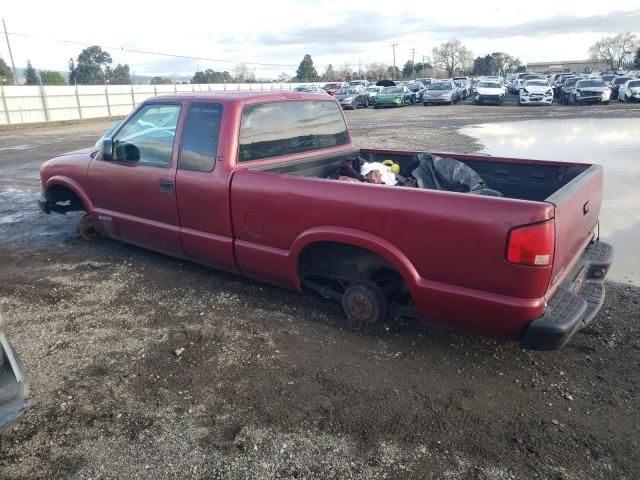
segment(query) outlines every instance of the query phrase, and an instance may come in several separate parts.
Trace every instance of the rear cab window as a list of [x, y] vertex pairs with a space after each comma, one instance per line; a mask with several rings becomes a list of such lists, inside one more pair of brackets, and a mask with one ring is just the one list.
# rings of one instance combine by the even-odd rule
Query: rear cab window
[[244, 106], [240, 128], [238, 162], [245, 162], [289, 155], [342, 146], [349, 145], [349, 137], [347, 127], [339, 105], [335, 101], [293, 100], [248, 105]]
[[219, 138], [219, 133], [223, 109], [221, 104], [198, 102], [192, 102], [189, 107], [184, 125], [179, 157], [179, 169], [200, 172], [209, 172], [214, 169]]

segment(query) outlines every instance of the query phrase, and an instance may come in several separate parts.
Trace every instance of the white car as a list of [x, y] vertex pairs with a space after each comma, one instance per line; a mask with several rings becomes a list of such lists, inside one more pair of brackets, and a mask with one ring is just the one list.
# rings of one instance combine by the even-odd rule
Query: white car
[[542, 79], [533, 79], [524, 81], [520, 90], [519, 99], [519, 104], [522, 105], [538, 104], [543, 105], [552, 105], [553, 101], [553, 91], [547, 81]]
[[494, 103], [500, 105], [502, 105], [504, 101], [505, 92], [502, 84], [498, 81], [491, 81], [483, 80], [478, 83], [473, 95], [473, 104]]
[[640, 79], [633, 79], [629, 80], [619, 87], [618, 96], [618, 100], [622, 102], [640, 101]]
[[369, 103], [372, 104], [375, 97], [377, 95], [381, 93], [384, 87], [372, 85], [371, 85], [366, 88], [366, 89], [369, 99]]

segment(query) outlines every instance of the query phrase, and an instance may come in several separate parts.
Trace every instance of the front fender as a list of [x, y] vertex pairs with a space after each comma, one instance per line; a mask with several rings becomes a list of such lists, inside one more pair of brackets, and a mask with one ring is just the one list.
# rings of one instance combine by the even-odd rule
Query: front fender
[[89, 197], [81, 185], [73, 179], [65, 176], [56, 175], [47, 179], [43, 187], [45, 198], [50, 188], [56, 186], [62, 186], [67, 188], [77, 195], [77, 196], [81, 201], [87, 213], [91, 213], [93, 210], [93, 205]]

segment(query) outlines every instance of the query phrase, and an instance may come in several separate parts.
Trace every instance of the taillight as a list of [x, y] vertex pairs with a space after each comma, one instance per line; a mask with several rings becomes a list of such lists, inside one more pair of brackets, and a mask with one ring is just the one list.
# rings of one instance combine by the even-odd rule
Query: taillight
[[535, 266], [546, 266], [551, 264], [553, 260], [555, 239], [554, 220], [549, 221], [537, 224], [514, 228], [510, 232], [507, 243], [507, 260], [512, 263]]

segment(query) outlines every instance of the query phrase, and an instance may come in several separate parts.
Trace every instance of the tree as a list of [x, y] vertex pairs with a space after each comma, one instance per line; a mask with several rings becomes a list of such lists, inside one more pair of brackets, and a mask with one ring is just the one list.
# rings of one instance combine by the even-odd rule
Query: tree
[[24, 71], [25, 83], [27, 85], [39, 85], [40, 81], [36, 70], [31, 63], [30, 60], [27, 60], [27, 65]]
[[318, 81], [318, 75], [316, 70], [313, 64], [313, 61], [310, 54], [305, 54], [297, 69], [296, 73], [296, 77], [298, 81], [303, 82], [313, 82]]
[[130, 70], [129, 66], [125, 64], [125, 65], [118, 64], [112, 71], [110, 67], [107, 67], [105, 72], [107, 80], [112, 84], [117, 85], [127, 85], [132, 83], [131, 81]]
[[388, 79], [397, 79], [401, 77], [401, 73], [400, 69], [396, 66], [389, 66], [386, 71], [384, 76]]
[[640, 69], [640, 45], [639, 47], [636, 51], [634, 59], [634, 68], [639, 69]]
[[388, 65], [381, 63], [372, 63], [367, 66], [365, 76], [368, 81], [375, 82], [386, 78], [387, 76]]
[[480, 76], [491, 75], [492, 71], [492, 56], [487, 54], [484, 57], [480, 56], [476, 57], [473, 63], [473, 75]]
[[285, 72], [283, 72], [279, 74], [277, 78], [277, 81], [281, 83], [286, 83], [291, 81], [291, 76]]
[[5, 84], [12, 84], [13, 82], [13, 76], [12, 72], [6, 62], [0, 57], [0, 81]]
[[458, 39], [454, 39], [440, 45], [432, 50], [433, 56], [433, 62], [436, 67], [446, 71], [449, 77], [453, 76], [455, 71], [464, 68], [471, 63], [471, 53]]
[[403, 78], [408, 79], [412, 78], [414, 71], [414, 62], [410, 60], [408, 60], [404, 65], [401, 72]]
[[43, 85], [66, 85], [67, 83], [64, 78], [60, 73], [56, 71], [44, 70], [39, 71], [41, 81]]
[[520, 60], [506, 53], [502, 52], [495, 52], [491, 54], [491, 67], [492, 73], [505, 77], [508, 73], [512, 73], [515, 69], [521, 65]]
[[620, 69], [638, 47], [638, 42], [634, 33], [628, 33], [602, 38], [590, 47], [589, 51], [592, 59], [598, 61], [608, 64], [614, 70]]
[[158, 76], [155, 76], [150, 80], [149, 84], [152, 85], [157, 85], [174, 84], [174, 81], [170, 79]]
[[520, 65], [515, 69], [513, 73], [521, 73], [526, 71], [526, 66], [522, 65]]
[[239, 83], [249, 83], [255, 81], [255, 70], [251, 70], [245, 63], [240, 63], [234, 67], [234, 73], [235, 81]]
[[75, 82], [73, 83], [94, 85], [104, 83], [106, 78], [106, 71], [108, 66], [112, 61], [110, 54], [97, 46], [86, 47], [78, 56], [75, 64], [71, 58], [69, 63], [70, 71], [70, 80]]
[[330, 82], [335, 81], [336, 81], [336, 73], [331, 63], [326, 68], [324, 73], [322, 77], [324, 81]]
[[220, 72], [208, 69], [203, 72], [199, 71], [195, 73], [191, 80], [192, 85], [193, 84], [224, 83], [233, 83], [234, 80], [230, 73], [226, 71]]

